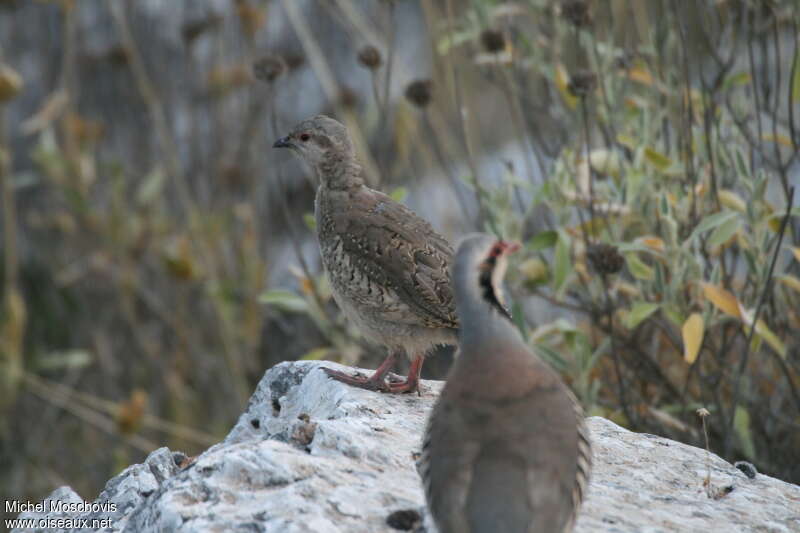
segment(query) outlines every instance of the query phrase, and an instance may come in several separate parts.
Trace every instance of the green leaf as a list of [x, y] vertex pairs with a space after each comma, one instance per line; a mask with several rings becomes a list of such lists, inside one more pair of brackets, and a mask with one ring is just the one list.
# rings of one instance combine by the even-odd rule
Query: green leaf
[[314, 349], [313, 349], [303, 355], [298, 359], [302, 360], [319, 360], [324, 359], [330, 350], [330, 347], [319, 347]]
[[638, 279], [650, 281], [654, 280], [655, 274], [653, 268], [641, 261], [635, 253], [630, 253], [625, 255], [628, 268], [632, 275]]
[[44, 371], [71, 369], [76, 369], [84, 367], [90, 364], [92, 360], [92, 356], [88, 351], [82, 350], [69, 350], [61, 352], [53, 352], [38, 358], [35, 361], [35, 366], [37, 370]]
[[741, 71], [737, 73], [729, 76], [723, 82], [721, 87], [723, 91], [727, 91], [738, 86], [744, 86], [750, 84], [751, 80], [751, 76], [749, 72], [745, 71]]
[[736, 161], [739, 171], [743, 176], [750, 177], [751, 175], [749, 167], [745, 161], [745, 156], [740, 147], [735, 147], [734, 150]]
[[138, 187], [136, 194], [136, 200], [139, 205], [146, 206], [152, 203], [154, 199], [161, 196], [166, 180], [166, 174], [160, 167], [156, 167], [146, 175]]
[[739, 439], [741, 447], [741, 450], [746, 457], [751, 460], [755, 460], [755, 449], [750, 428], [750, 416], [748, 411], [742, 406], [737, 406], [734, 418], [734, 428]]
[[793, 78], [791, 82], [791, 93], [793, 102], [800, 102], [800, 47], [795, 46], [795, 53], [793, 69]]
[[514, 301], [511, 306], [511, 313], [512, 319], [517, 328], [524, 338], [526, 334], [527, 326], [527, 322], [525, 318], [524, 309], [520, 302]]
[[718, 246], [728, 241], [736, 232], [741, 227], [742, 223], [740, 217], [730, 222], [717, 227], [711, 234], [707, 242], [709, 246], [714, 247]]
[[258, 299], [259, 303], [267, 304], [280, 310], [286, 312], [303, 313], [308, 312], [308, 304], [302, 297], [290, 291], [285, 290], [275, 289], [266, 292], [260, 295]]
[[625, 319], [625, 324], [628, 329], [633, 329], [655, 312], [660, 306], [660, 304], [649, 302], [640, 301], [633, 304]]
[[706, 217], [697, 225], [692, 233], [687, 240], [687, 243], [701, 234], [718, 227], [731, 221], [739, 215], [736, 211], [725, 210], [713, 214]]
[[528, 244], [528, 249], [534, 252], [550, 248], [555, 245], [558, 240], [558, 232], [554, 230], [548, 230], [540, 232], [531, 239]]
[[317, 226], [316, 219], [313, 213], [303, 213], [303, 220], [307, 227], [313, 232], [315, 232]]
[[397, 202], [402, 203], [407, 198], [408, 191], [406, 187], [401, 186], [396, 188], [390, 193], [390, 197]]
[[568, 364], [557, 351], [543, 345], [537, 344], [533, 346], [535, 350], [541, 357], [558, 371], [564, 373], [568, 368]]
[[649, 147], [644, 147], [644, 156], [647, 161], [657, 169], [664, 172], [672, 166], [673, 162], [670, 158], [654, 149]]
[[554, 256], [554, 263], [553, 274], [554, 288], [558, 294], [561, 292], [572, 270], [572, 266], [570, 258], [570, 239], [566, 232], [559, 231]]

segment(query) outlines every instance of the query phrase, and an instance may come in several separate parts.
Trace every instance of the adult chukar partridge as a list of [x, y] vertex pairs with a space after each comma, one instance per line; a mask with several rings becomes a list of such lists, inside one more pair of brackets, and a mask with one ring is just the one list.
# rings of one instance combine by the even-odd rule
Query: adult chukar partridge
[[[274, 147], [289, 148], [315, 170], [320, 180], [315, 203], [317, 234], [323, 263], [329, 277], [334, 298], [347, 317], [354, 322], [365, 337], [388, 348], [388, 356], [371, 377], [354, 376], [330, 369], [325, 369], [332, 378], [354, 386], [387, 392], [417, 392], [424, 357], [435, 345], [456, 343], [458, 323], [452, 295], [449, 270], [453, 252], [447, 241], [433, 230], [430, 224], [390, 197], [365, 185], [352, 142], [345, 127], [334, 119], [320, 115], [296, 125], [289, 134], [274, 143]], [[386, 378], [400, 353], [405, 353], [412, 361], [406, 381], [388, 383]]]
[[481, 233], [465, 237], [458, 247], [453, 273], [455, 297], [460, 323], [459, 352], [428, 423], [420, 465], [429, 509], [441, 533], [507, 533], [562, 532], [571, 530], [588, 481], [591, 465], [591, 448], [581, 409], [566, 386], [555, 372], [529, 349], [505, 309], [500, 286], [506, 269], [506, 256], [517, 247]]

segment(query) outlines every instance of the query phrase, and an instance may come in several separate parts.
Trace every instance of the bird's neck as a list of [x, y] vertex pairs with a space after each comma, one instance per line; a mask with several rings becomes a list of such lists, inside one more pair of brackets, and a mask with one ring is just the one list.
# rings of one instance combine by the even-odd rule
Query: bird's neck
[[468, 351], [472, 353], [481, 353], [483, 357], [498, 352], [496, 345], [501, 339], [503, 343], [524, 343], [519, 331], [509, 319], [493, 308], [477, 294], [470, 294], [469, 297], [457, 300], [457, 309], [460, 321], [460, 330], [459, 345], [464, 346], [474, 346], [480, 349]]
[[333, 190], [342, 190], [360, 186], [364, 184], [362, 176], [362, 169], [355, 156], [348, 154], [339, 154], [333, 153], [326, 156], [317, 168], [321, 186]]

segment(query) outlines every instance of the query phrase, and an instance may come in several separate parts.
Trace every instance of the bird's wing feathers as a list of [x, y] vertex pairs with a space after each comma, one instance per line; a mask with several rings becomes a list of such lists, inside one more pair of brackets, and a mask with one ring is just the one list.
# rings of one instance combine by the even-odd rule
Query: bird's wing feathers
[[[335, 213], [338, 232], [346, 236], [342, 241], [345, 252], [378, 283], [393, 290], [402, 302], [414, 311], [413, 316], [421, 318], [427, 327], [457, 327], [458, 323], [451, 287], [449, 268], [453, 255], [452, 249], [444, 238], [436, 233], [429, 224], [403, 205], [376, 191], [367, 190], [363, 194], [367, 197], [353, 199], [362, 204], [358, 209], [342, 209]], [[364, 204], [367, 204], [367, 216], [363, 215]]]

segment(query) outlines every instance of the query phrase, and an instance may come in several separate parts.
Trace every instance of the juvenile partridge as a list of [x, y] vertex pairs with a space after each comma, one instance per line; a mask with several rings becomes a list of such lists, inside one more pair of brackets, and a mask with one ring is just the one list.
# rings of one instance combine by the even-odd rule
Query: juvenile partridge
[[[371, 377], [354, 376], [327, 368], [329, 376], [350, 385], [385, 392], [417, 392], [424, 357], [435, 345], [456, 343], [458, 323], [452, 295], [449, 268], [453, 252], [447, 241], [433, 230], [430, 224], [390, 197], [365, 185], [352, 142], [344, 126], [331, 118], [321, 115], [297, 124], [288, 135], [275, 142], [273, 146], [289, 148], [315, 170], [320, 180], [315, 203], [317, 234], [323, 263], [330, 280], [334, 299], [347, 317], [355, 323], [366, 338], [388, 348], [388, 356]], [[409, 372], [405, 381], [390, 381], [386, 379], [401, 352], [412, 360]]]
[[588, 481], [591, 465], [591, 448], [581, 409], [568, 389], [555, 372], [528, 348], [506, 311], [500, 289], [506, 266], [506, 256], [517, 247], [483, 234], [467, 236], [458, 247], [453, 274], [455, 297], [460, 320], [459, 351], [444, 388], [428, 422], [420, 465], [429, 509], [441, 533], [503, 533], [563, 532], [571, 530]]

